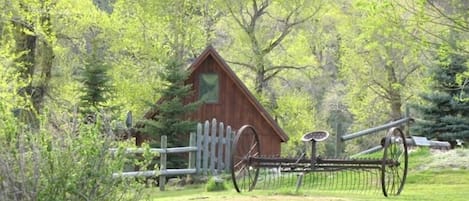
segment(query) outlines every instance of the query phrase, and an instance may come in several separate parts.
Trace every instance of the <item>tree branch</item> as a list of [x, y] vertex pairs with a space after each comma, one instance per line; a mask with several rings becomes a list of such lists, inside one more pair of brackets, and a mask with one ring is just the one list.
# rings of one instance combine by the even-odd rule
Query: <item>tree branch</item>
[[277, 21], [284, 23], [284, 27], [279, 37], [273, 40], [268, 47], [264, 48], [262, 51], [263, 54], [266, 54], [270, 52], [283, 41], [286, 36], [291, 32], [293, 27], [299, 24], [303, 23], [308, 20], [315, 16], [320, 9], [321, 8], [316, 9], [314, 13], [302, 19], [296, 20], [292, 22], [290, 22], [290, 20], [294, 14], [298, 14], [299, 12], [300, 7], [296, 7], [294, 10], [287, 15], [286, 19]]
[[414, 72], [421, 66], [418, 65], [413, 66], [409, 71], [408, 71], [406, 75], [404, 75], [400, 80], [399, 78], [399, 83], [402, 83], [406, 81], [409, 76], [410, 75]]
[[384, 93], [380, 91], [374, 87], [372, 86], [374, 85], [368, 85], [368, 86], [374, 93], [380, 97], [381, 97], [387, 100], [391, 100], [391, 99], [388, 95], [386, 91], [387, 90], [385, 90], [381, 87], [378, 88], [380, 88], [386, 92]]
[[374, 85], [379, 87], [383, 92], [384, 90], [384, 93], [379, 92], [374, 89], [373, 89], [372, 85], [369, 85], [369, 87], [373, 90], [375, 90], [373, 91], [379, 95], [380, 94], [381, 94], [380, 96], [389, 100], [390, 100], [390, 97], [387, 95], [391, 93], [388, 89], [376, 80], [372, 79], [371, 81]]
[[277, 70], [283, 70], [288, 69], [301, 70], [309, 67], [313, 67], [308, 65], [304, 66], [292, 66], [286, 65], [282, 65], [280, 66], [276, 66], [269, 68], [266, 69], [265, 72]]
[[458, 25], [455, 27], [458, 27], [464, 31], [469, 31], [469, 27], [459, 22], [453, 18], [447, 15], [431, 1], [427, 1], [428, 4], [443, 17], [451, 22], [456, 25]]
[[242, 16], [242, 9], [241, 9], [240, 13], [240, 18], [237, 17], [233, 10], [231, 6], [228, 5], [228, 10], [231, 15], [236, 22], [244, 31], [248, 33], [249, 31], [245, 25], [246, 23], [247, 25], [247, 23], [243, 17]]
[[276, 66], [269, 68], [265, 70], [266, 73], [270, 71], [274, 71], [274, 72], [264, 78], [264, 81], [267, 81], [274, 77], [279, 73], [284, 70], [288, 69], [301, 70], [306, 68], [311, 66], [306, 65], [308, 66], [296, 67], [298, 66], [288, 66], [282, 65], [284, 66]]
[[283, 70], [281, 69], [278, 70], [267, 76], [263, 79], [263, 83], [264, 82], [268, 81], [274, 77]]
[[235, 61], [231, 61], [225, 60], [227, 63], [239, 65], [244, 66], [250, 69], [251, 70], [255, 71], [256, 70], [255, 66], [252, 65], [247, 63], [239, 62]]

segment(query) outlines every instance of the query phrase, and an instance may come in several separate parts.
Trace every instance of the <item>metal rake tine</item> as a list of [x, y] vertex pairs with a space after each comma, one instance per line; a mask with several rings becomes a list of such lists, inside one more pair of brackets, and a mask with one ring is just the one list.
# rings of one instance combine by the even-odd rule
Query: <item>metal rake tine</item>
[[321, 170], [321, 172], [318, 172], [317, 177], [318, 175], [318, 189], [322, 189], [324, 184], [324, 174]]
[[328, 187], [328, 183], [329, 185], [328, 181], [329, 183], [328, 178], [328, 172], [327, 171], [323, 171], [323, 176], [324, 186], [323, 184], [324, 189], [327, 189]]
[[280, 165], [276, 171], [276, 173], [279, 173], [279, 175], [275, 174], [274, 176], [273, 174], [273, 185], [271, 186], [280, 187], [280, 184], [282, 180], [281, 169]]
[[346, 172], [348, 173], [347, 181], [348, 180], [347, 182], [348, 184], [347, 187], [349, 192], [351, 189], [352, 186], [353, 188], [353, 171], [351, 170]]
[[345, 171], [341, 171], [341, 179], [342, 177], [341, 182], [341, 190], [345, 189], [344, 182], [345, 179], [343, 179], [344, 177], [344, 173], [346, 177], [346, 172]]
[[365, 177], [366, 179], [366, 171], [363, 169], [364, 170], [360, 171], [361, 176], [360, 177], [360, 185], [359, 189], [360, 188], [362, 193], [365, 192], [365, 188], [366, 182]]
[[334, 190], [334, 184], [335, 180], [334, 175], [334, 171], [329, 171], [329, 179], [328, 179], [330, 183], [329, 185], [331, 190]]
[[362, 172], [364, 171], [357, 171], [356, 173], [357, 175], [357, 179], [356, 179], [357, 181], [355, 182], [359, 183], [357, 185], [357, 191], [361, 191], [360, 190], [362, 187], [363, 182], [362, 177]]
[[356, 187], [357, 183], [356, 185], [357, 179], [356, 180], [357, 176], [357, 172], [353, 169], [351, 172], [351, 180], [352, 184], [350, 190], [351, 191], [353, 192]]
[[367, 181], [369, 173], [368, 171], [364, 171], [364, 179], [363, 177], [364, 184], [362, 188], [363, 188], [363, 192], [366, 192], [368, 189], [368, 179]]
[[375, 188], [375, 192], [378, 193], [381, 191], [381, 183], [379, 179], [380, 177], [380, 173], [381, 169], [376, 169], [374, 175], [374, 179], [373, 179], [377, 184], [379, 188]]
[[331, 169], [327, 171], [330, 171], [332, 173], [333, 181], [334, 182], [332, 188], [330, 188], [334, 190], [336, 189], [340, 189], [339, 186], [340, 186], [339, 181], [340, 183], [342, 179], [341, 178], [341, 171], [337, 171], [336, 169]]

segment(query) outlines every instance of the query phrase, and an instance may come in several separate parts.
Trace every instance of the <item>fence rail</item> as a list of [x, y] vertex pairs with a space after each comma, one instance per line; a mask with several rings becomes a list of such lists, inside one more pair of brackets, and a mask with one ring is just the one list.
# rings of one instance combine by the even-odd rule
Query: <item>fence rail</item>
[[[185, 147], [177, 147], [167, 148], [167, 136], [161, 136], [161, 148], [152, 148], [148, 149], [140, 148], [126, 148], [124, 151], [125, 154], [141, 154], [147, 151], [160, 154], [160, 165], [159, 170], [136, 171], [117, 173], [113, 173], [113, 177], [147, 177], [158, 176], [159, 178], [160, 190], [164, 190], [164, 184], [166, 180], [166, 176], [198, 174], [206, 175], [210, 174], [215, 175], [224, 172], [230, 172], [231, 150], [231, 146], [234, 136], [234, 132], [229, 125], [225, 128], [223, 122], [217, 123], [216, 119], [213, 119], [210, 123], [207, 119], [204, 124], [200, 123], [197, 126], [197, 133], [190, 133], [189, 146]], [[184, 169], [167, 169], [167, 154], [172, 154], [174, 153], [189, 153], [188, 162], [188, 168]], [[119, 148], [110, 148], [109, 151], [113, 153], [117, 152]]]
[[[162, 149], [160, 148], [152, 148], [148, 149], [149, 152], [154, 153], [182, 153], [193, 152], [198, 150], [198, 147], [194, 146], [189, 146], [187, 147], [178, 147]], [[141, 154], [145, 152], [147, 150], [144, 148], [126, 148], [124, 151], [125, 154]], [[118, 148], [110, 148], [109, 151], [112, 152], [117, 152], [118, 150]]]

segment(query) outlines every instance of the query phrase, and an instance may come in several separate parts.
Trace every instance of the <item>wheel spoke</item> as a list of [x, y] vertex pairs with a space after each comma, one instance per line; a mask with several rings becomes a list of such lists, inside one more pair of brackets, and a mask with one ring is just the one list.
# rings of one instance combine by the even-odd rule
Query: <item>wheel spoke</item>
[[257, 143], [255, 144], [253, 144], [247, 153], [247, 155], [253, 155], [251, 153], [254, 151], [256, 151], [255, 155], [256, 153], [257, 155], [257, 150], [255, 150], [257, 147]]
[[241, 160], [233, 166], [236, 167], [234, 168], [238, 167], [238, 166], [243, 164], [243, 160]]

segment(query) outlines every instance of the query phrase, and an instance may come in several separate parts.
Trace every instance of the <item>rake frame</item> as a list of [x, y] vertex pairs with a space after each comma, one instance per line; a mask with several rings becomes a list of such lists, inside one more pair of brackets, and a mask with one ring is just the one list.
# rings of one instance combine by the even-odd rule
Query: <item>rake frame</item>
[[255, 188], [259, 175], [260, 168], [279, 168], [279, 172], [296, 172], [303, 175], [316, 172], [331, 172], [348, 170], [359, 171], [376, 170], [380, 171], [380, 185], [384, 196], [395, 195], [399, 195], [402, 191], [406, 180], [408, 164], [408, 157], [406, 139], [404, 134], [401, 129], [397, 127], [393, 127], [389, 129], [386, 136], [382, 138], [380, 143], [384, 150], [382, 158], [374, 159], [350, 159], [326, 158], [316, 155], [316, 143], [327, 139], [328, 133], [324, 131], [318, 131], [305, 134], [303, 141], [310, 141], [312, 145], [310, 158], [305, 158], [304, 152], [300, 158], [265, 157], [260, 155], [260, 144], [258, 135], [253, 126], [245, 125], [238, 131], [233, 143], [232, 150], [231, 166], [233, 184], [237, 192], [251, 191]]

